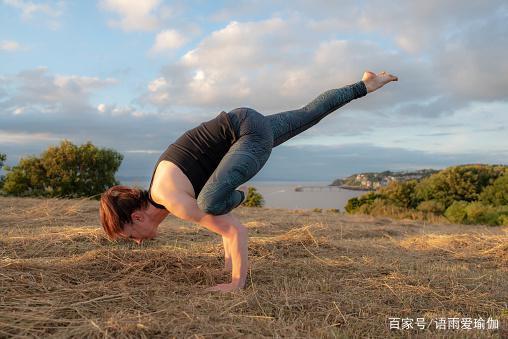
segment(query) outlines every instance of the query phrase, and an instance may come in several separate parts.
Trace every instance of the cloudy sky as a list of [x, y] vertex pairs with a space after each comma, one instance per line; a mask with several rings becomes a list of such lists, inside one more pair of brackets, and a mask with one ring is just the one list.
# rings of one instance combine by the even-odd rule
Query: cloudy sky
[[360, 81], [364, 71], [386, 71], [398, 76], [399, 80], [344, 106], [310, 129], [273, 150], [270, 159], [254, 180], [331, 180], [358, 172], [446, 167], [466, 163], [508, 164], [508, 4], [504, 1], [449, 0], [381, 1], [169, 1], [147, 0], [53, 1], [0, 0], [0, 153], [7, 153], [9, 166], [16, 164], [23, 155], [36, 154], [66, 138], [77, 144], [90, 140], [97, 146], [115, 149], [126, 156], [118, 176], [148, 177], [159, 154], [185, 131], [236, 107], [251, 107], [266, 115], [303, 106], [323, 91]]

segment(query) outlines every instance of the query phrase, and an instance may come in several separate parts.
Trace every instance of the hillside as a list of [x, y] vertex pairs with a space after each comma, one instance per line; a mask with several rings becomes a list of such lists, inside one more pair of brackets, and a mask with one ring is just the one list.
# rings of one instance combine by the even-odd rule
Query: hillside
[[[169, 216], [161, 225], [159, 237], [140, 246], [124, 241], [112, 243], [105, 238], [98, 219], [97, 201], [17, 198], [0, 198], [0, 337], [59, 337], [228, 337], [380, 337], [423, 334], [423, 335], [501, 337], [508, 335], [508, 311], [506, 303], [508, 292], [508, 228], [479, 226], [431, 224], [411, 221], [397, 221], [360, 215], [349, 216], [329, 211], [322, 212], [240, 207], [233, 212], [249, 229], [250, 272], [246, 289], [233, 294], [206, 293], [202, 289], [228, 280], [228, 273], [221, 270], [223, 263], [221, 239], [207, 230]], [[469, 330], [437, 329], [434, 321], [444, 318], [467, 318], [498, 319], [500, 329]], [[421, 330], [389, 330], [389, 318], [423, 318], [429, 327]]]
[[423, 170], [391, 172], [393, 171], [373, 172], [367, 172], [354, 174], [345, 178], [334, 180], [331, 185], [334, 186], [340, 186], [344, 188], [351, 189], [374, 190], [380, 187], [386, 186], [391, 182], [402, 182], [414, 179], [422, 179], [440, 171], [436, 170], [430, 169], [421, 169]]

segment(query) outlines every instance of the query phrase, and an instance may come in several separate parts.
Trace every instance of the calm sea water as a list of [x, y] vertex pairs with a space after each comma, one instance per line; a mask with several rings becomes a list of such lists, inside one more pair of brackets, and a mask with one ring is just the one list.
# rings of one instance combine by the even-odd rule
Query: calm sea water
[[[344, 207], [349, 199], [366, 193], [367, 192], [333, 188], [335, 191], [320, 190], [322, 191], [312, 191], [296, 192], [294, 189], [299, 186], [328, 186], [331, 182], [325, 181], [302, 181], [298, 182], [276, 181], [248, 181], [245, 185], [255, 187], [258, 192], [263, 196], [265, 203], [264, 207], [271, 208], [303, 209], [320, 208], [326, 209], [329, 208], [337, 208], [344, 212]], [[132, 186], [136, 185], [146, 189], [149, 183], [138, 181], [122, 181], [122, 184]]]

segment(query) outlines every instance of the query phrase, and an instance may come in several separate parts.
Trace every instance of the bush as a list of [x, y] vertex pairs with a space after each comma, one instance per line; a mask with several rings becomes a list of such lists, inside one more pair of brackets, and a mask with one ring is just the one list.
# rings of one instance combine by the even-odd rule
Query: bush
[[254, 187], [248, 187], [248, 191], [247, 196], [245, 200], [242, 204], [243, 206], [250, 207], [260, 207], [264, 206], [264, 200], [261, 194], [257, 192], [256, 188]]
[[498, 220], [499, 225], [508, 226], [508, 215], [501, 215]]
[[485, 189], [480, 195], [479, 200], [486, 204], [491, 204], [489, 205], [497, 206], [508, 205], [508, 174], [505, 174], [494, 181], [493, 184], [485, 188]]
[[466, 206], [465, 211], [467, 215], [467, 224], [480, 224], [495, 225], [497, 224], [498, 214], [495, 209], [490, 206], [485, 205], [480, 202], [471, 202]]
[[466, 208], [468, 203], [465, 201], [454, 201], [447, 209], [445, 212], [445, 217], [450, 221], [454, 223], [465, 223], [467, 219], [467, 213], [464, 208]]
[[504, 223], [508, 214], [508, 166], [475, 164], [450, 167], [419, 181], [413, 180], [402, 182], [393, 182], [377, 191], [348, 200], [345, 210], [349, 213], [361, 213], [373, 215], [385, 215], [396, 218], [404, 218], [419, 219], [443, 222], [449, 221], [457, 223], [500, 225]]
[[89, 142], [79, 147], [64, 139], [58, 147], [50, 147], [39, 157], [31, 156], [20, 159], [19, 164], [9, 169], [5, 179], [3, 190], [8, 194], [22, 196], [76, 197], [87, 196], [97, 196], [109, 187], [118, 184], [114, 176], [121, 163], [123, 156], [114, 150], [108, 149], [99, 149]]
[[415, 199], [420, 201], [433, 200], [441, 201], [447, 209], [455, 201], [465, 201], [470, 202], [478, 200], [480, 195], [483, 190], [506, 172], [506, 167], [501, 165], [487, 165], [478, 164], [474, 165], [465, 165], [450, 167], [420, 181], [415, 188]]
[[417, 182], [413, 180], [402, 182], [390, 182], [387, 186], [380, 189], [379, 194], [383, 195], [383, 197], [387, 199], [395, 205], [400, 207], [407, 208], [416, 208], [417, 204], [414, 193]]
[[507, 225], [508, 227], [508, 205], [503, 205], [505, 206], [498, 206], [493, 209], [495, 209], [496, 219], [496, 225]]
[[442, 215], [443, 213], [446, 209], [443, 203], [437, 200], [426, 200], [428, 201], [423, 201], [418, 205], [416, 209], [419, 211], [428, 213], [432, 213], [438, 215]]
[[[359, 197], [356, 197], [349, 199], [345, 207], [344, 206], [345, 211], [351, 214], [354, 213], [360, 209], [363, 205], [371, 205], [374, 201], [376, 199], [381, 197], [381, 195], [377, 193], [373, 192], [369, 192], [369, 193], [363, 195]], [[368, 206], [367, 206], [365, 207], [364, 207], [361, 213], [366, 213], [365, 210], [368, 210]]]

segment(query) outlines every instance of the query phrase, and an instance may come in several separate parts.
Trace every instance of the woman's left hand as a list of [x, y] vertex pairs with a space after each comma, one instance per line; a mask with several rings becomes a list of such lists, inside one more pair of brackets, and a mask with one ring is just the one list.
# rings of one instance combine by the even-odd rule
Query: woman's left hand
[[223, 284], [219, 284], [215, 286], [205, 289], [205, 291], [219, 291], [224, 293], [229, 292], [240, 290], [242, 288], [238, 285], [233, 283], [227, 283]]

